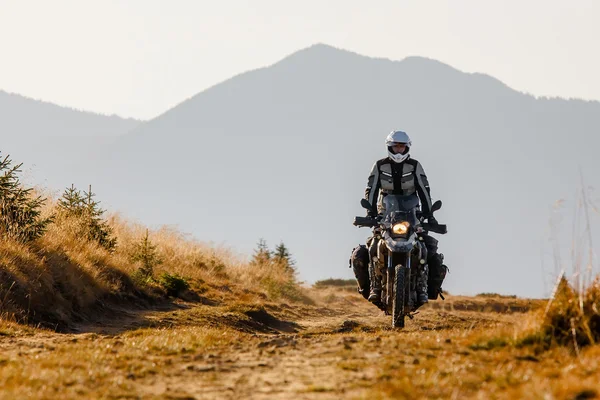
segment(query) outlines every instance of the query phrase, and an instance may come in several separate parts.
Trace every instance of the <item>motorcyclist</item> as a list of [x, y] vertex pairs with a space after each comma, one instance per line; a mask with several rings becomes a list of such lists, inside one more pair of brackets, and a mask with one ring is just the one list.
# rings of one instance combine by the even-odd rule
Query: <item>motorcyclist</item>
[[[438, 224], [432, 213], [432, 204], [428, 179], [421, 164], [416, 160], [411, 158], [409, 153], [412, 143], [407, 133], [400, 131], [392, 131], [385, 140], [389, 156], [375, 162], [369, 176], [364, 198], [372, 205], [372, 209], [367, 212], [367, 216], [376, 217], [382, 210], [382, 199], [388, 194], [410, 195], [416, 192], [420, 200], [422, 216], [427, 219], [429, 223]], [[380, 273], [383, 261], [377, 258], [378, 236], [376, 232], [367, 242], [369, 250], [369, 269], [370, 291], [368, 301], [377, 304], [381, 302], [381, 277]], [[437, 292], [428, 291], [428, 265], [418, 268], [416, 289], [419, 303], [423, 304], [428, 302], [428, 297], [437, 298]], [[421, 234], [428, 250], [428, 263], [438, 263], [442, 266], [443, 257], [437, 253], [437, 240], [425, 234]], [[441, 291], [441, 281], [440, 288], [434, 288]]]

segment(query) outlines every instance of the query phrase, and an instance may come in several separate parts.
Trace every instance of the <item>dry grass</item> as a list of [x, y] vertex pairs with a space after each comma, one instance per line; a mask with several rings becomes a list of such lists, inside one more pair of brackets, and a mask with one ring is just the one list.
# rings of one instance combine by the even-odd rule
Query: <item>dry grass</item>
[[[191, 284], [191, 291], [180, 295], [189, 300], [211, 299], [218, 302], [226, 298], [246, 303], [261, 303], [271, 299], [308, 300], [303, 290], [292, 276], [271, 263], [264, 265], [250, 265], [240, 256], [227, 249], [210, 246], [196, 241], [168, 227], [152, 231], [149, 236], [163, 262], [154, 271], [156, 279], [142, 280], [135, 278], [140, 265], [132, 261], [132, 254], [147, 228], [141, 225], [128, 222], [118, 215], [112, 215], [107, 220], [117, 240], [117, 249], [109, 251], [86, 239], [80, 222], [74, 219], [58, 218], [41, 238], [27, 244], [21, 244], [4, 238], [0, 239], [0, 318], [61, 329], [70, 326], [73, 322], [94, 318], [116, 304], [147, 305], [165, 298], [167, 294], [159, 278], [164, 273], [182, 277]], [[49, 202], [44, 210], [44, 215], [53, 215], [56, 209], [56, 202]]]
[[179, 374], [186, 369], [190, 362], [197, 364], [209, 350], [225, 346], [242, 339], [245, 335], [234, 330], [229, 329], [192, 326], [186, 326], [173, 329], [141, 329], [110, 337], [94, 334], [88, 334], [58, 342], [40, 342], [30, 343], [23, 341], [20, 347], [20, 355], [3, 352], [0, 371], [0, 398], [12, 399], [21, 398], [51, 399], [58, 398], [120, 398], [139, 395], [140, 389], [135, 381], [144, 380], [148, 383], [153, 381], [154, 376], [161, 374], [165, 376]]
[[483, 292], [485, 293], [480, 293], [475, 296], [478, 297], [497, 298], [517, 298], [517, 296], [515, 295], [504, 295], [496, 293], [490, 292]]
[[[595, 347], [583, 352], [580, 359], [574, 358], [567, 348], [557, 347], [540, 355], [535, 355], [506, 343], [503, 339], [488, 339], [496, 334], [501, 337], [506, 333], [478, 329], [465, 335], [465, 330], [446, 331], [435, 336], [418, 334], [384, 338], [382, 344], [397, 349], [393, 355], [384, 355], [382, 362], [376, 369], [376, 382], [365, 397], [379, 399], [404, 398], [485, 398], [510, 399], [554, 399], [587, 398], [578, 396], [586, 393], [595, 399], [598, 394], [597, 383], [600, 376], [599, 349]], [[477, 345], [486, 342], [485, 346]]]
[[[597, 383], [600, 379], [600, 348], [592, 345], [582, 349], [577, 358], [569, 347], [555, 346], [538, 353], [534, 347], [518, 345], [523, 336], [538, 329], [545, 302], [534, 303], [532, 312], [506, 312], [506, 307], [484, 306], [471, 310], [457, 310], [457, 306], [469, 301], [530, 305], [528, 299], [448, 297], [447, 303], [456, 309], [426, 307], [403, 331], [390, 330], [388, 321], [358, 294], [331, 287], [314, 291], [318, 302], [335, 294], [327, 308], [300, 304], [266, 304], [265, 308], [279, 319], [270, 318], [261, 305], [265, 300], [255, 303], [229, 302], [218, 305], [185, 304], [178, 309], [145, 315], [145, 323], [136, 329], [63, 336], [26, 327], [35, 334], [24, 332], [18, 324], [0, 325], [0, 329], [11, 342], [0, 340], [0, 398], [262, 398], [366, 398], [373, 399], [412, 398], [445, 398], [552, 399], [591, 398], [598, 395]], [[292, 319], [300, 324], [282, 323], [283, 319]]]
[[[580, 296], [566, 281], [562, 280], [552, 300], [538, 301], [491, 295], [451, 299], [446, 309], [456, 313], [482, 313], [486, 315], [497, 313], [502, 316], [502, 323], [456, 329], [451, 328], [434, 336], [415, 333], [389, 338], [388, 347], [402, 349], [402, 357], [386, 355], [378, 373], [379, 384], [369, 391], [368, 398], [383, 399], [414, 397], [442, 398], [557, 399], [590, 399], [599, 397], [598, 383], [600, 379], [599, 314], [599, 279]], [[432, 306], [439, 310], [445, 308]]]
[[357, 283], [355, 279], [342, 279], [331, 278], [327, 279], [321, 280], [315, 282], [313, 286], [316, 288], [332, 287], [350, 287], [355, 288], [357, 287]]
[[597, 344], [600, 339], [600, 276], [582, 293], [578, 293], [565, 278], [560, 279], [554, 295], [545, 308], [542, 313], [538, 313], [538, 327], [521, 339], [520, 345], [531, 345], [541, 350], [547, 349], [555, 345], [567, 346], [578, 355], [581, 347]]
[[518, 298], [515, 296], [478, 296], [473, 297], [465, 296], [449, 296], [446, 301], [439, 301], [431, 302], [425, 307], [430, 307], [436, 309], [455, 311], [470, 311], [485, 312], [508, 313], [525, 313], [530, 311], [537, 310], [544, 307], [548, 300]]

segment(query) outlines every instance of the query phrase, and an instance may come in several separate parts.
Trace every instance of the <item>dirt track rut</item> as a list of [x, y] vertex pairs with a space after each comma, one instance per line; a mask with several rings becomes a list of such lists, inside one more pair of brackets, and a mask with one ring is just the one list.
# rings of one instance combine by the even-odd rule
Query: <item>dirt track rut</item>
[[[457, 340], [473, 331], [511, 325], [516, 320], [513, 314], [433, 309], [425, 309], [401, 331], [391, 331], [389, 318], [358, 296], [346, 294], [338, 297], [323, 308], [307, 307], [267, 308], [251, 314], [266, 329], [253, 332], [249, 329], [225, 343], [220, 342], [199, 350], [181, 349], [156, 355], [144, 354], [138, 357], [148, 358], [147, 363], [130, 373], [123, 372], [124, 379], [114, 379], [116, 389], [103, 391], [103, 397], [116, 398], [225, 399], [251, 398], [256, 399], [320, 399], [361, 398], [376, 385], [386, 380], [386, 370], [392, 361], [414, 373], [430, 373], [418, 366], [428, 360], [456, 355], [468, 360], [468, 350]], [[192, 327], [196, 315], [203, 315], [210, 307], [183, 303], [179, 308], [142, 313], [122, 312], [120, 316], [95, 325], [80, 325], [81, 333], [59, 334], [46, 332], [24, 337], [15, 337], [0, 341], [0, 351], [4, 358], [41, 355], [58, 347], [67, 352], [71, 344], [89, 342], [89, 348], [104, 347], [118, 355], [125, 336], [135, 335], [135, 328], [154, 325], [165, 334], [184, 321]], [[237, 328], [234, 323], [224, 327], [223, 335]], [[83, 386], [79, 393], [87, 393]]]

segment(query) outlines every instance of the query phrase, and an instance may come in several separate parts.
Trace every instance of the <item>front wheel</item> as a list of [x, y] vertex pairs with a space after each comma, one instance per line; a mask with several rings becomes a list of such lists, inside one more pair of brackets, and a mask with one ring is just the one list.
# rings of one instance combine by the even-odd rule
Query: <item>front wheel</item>
[[405, 288], [406, 272], [406, 268], [400, 264], [395, 266], [395, 276], [393, 288], [394, 288], [393, 304], [392, 317], [392, 328], [404, 328], [405, 324]]

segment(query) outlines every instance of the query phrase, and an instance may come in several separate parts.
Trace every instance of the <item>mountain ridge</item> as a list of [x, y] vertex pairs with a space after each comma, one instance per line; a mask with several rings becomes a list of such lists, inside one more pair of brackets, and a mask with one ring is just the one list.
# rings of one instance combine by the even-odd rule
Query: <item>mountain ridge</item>
[[23, 163], [29, 171], [33, 181], [51, 186], [64, 181], [59, 177], [68, 175], [73, 164], [82, 163], [97, 149], [124, 134], [143, 122], [133, 119], [124, 119], [116, 115], [110, 116], [68, 108], [49, 102], [37, 100], [20, 95], [0, 90], [0, 128], [1, 150], [3, 155], [10, 155], [15, 162]]
[[37, 104], [42, 107], [48, 106], [56, 110], [58, 109], [63, 110], [86, 114], [92, 116], [97, 116], [141, 123], [147, 121], [131, 117], [124, 117], [115, 113], [110, 114], [106, 114], [89, 110], [81, 109], [72, 106], [59, 104], [51, 101], [40, 99], [14, 92], [7, 91], [0, 88], [0, 96], [8, 97], [12, 97], [12, 100], [22, 101], [28, 101], [33, 103], [31, 104]]
[[[446, 287], [452, 292], [475, 293], [483, 291], [543, 296], [543, 288], [537, 270], [526, 271], [524, 280], [497, 279], [493, 272], [522, 273], [515, 265], [507, 268], [499, 257], [486, 263], [484, 276], [476, 280], [479, 261], [498, 251], [496, 245], [515, 233], [508, 221], [520, 221], [525, 231], [532, 232], [513, 243], [513, 252], [525, 265], [539, 264], [530, 250], [540, 243], [553, 201], [573, 192], [573, 181], [578, 163], [586, 171], [600, 169], [594, 153], [594, 132], [600, 129], [600, 103], [541, 99], [519, 92], [486, 75], [466, 73], [415, 57], [400, 62], [365, 57], [319, 45], [296, 53], [270, 66], [246, 72], [200, 93], [122, 137], [93, 164], [106, 166], [101, 172], [90, 168], [86, 175], [112, 206], [137, 219], [156, 224], [175, 223], [201, 240], [222, 242], [249, 253], [260, 236], [271, 243], [283, 240], [297, 257], [302, 278], [310, 281], [335, 276], [352, 274], [344, 268], [350, 250], [369, 233], [350, 226], [353, 216], [365, 212], [358, 206], [372, 162], [385, 156], [383, 139], [391, 129], [405, 129], [413, 139], [412, 155], [424, 165], [430, 179], [433, 196], [445, 201], [438, 220], [448, 223], [451, 233], [440, 242], [453, 274]], [[472, 235], [471, 220], [488, 219], [487, 235]], [[569, 132], [569, 147], [578, 150], [564, 153], [565, 132]]]
[[108, 114], [85, 109], [81, 109], [68, 105], [64, 105], [48, 100], [44, 100], [14, 92], [7, 91], [0, 88], [0, 96], [12, 96], [26, 100], [58, 108], [90, 115], [112, 118], [141, 123], [148, 122], [156, 119], [167, 113], [171, 110], [195, 98], [203, 93], [211, 90], [229, 81], [253, 72], [270, 68], [293, 59], [297, 56], [301, 56], [304, 53], [312, 51], [334, 51], [339, 53], [376, 61], [380, 61], [392, 63], [426, 62], [463, 74], [489, 80], [520, 94], [537, 99], [573, 101], [585, 103], [600, 103], [600, 99], [587, 99], [572, 97], [564, 97], [557, 95], [538, 95], [517, 89], [510, 86], [494, 76], [481, 72], [469, 72], [463, 71], [445, 62], [428, 57], [415, 55], [407, 56], [401, 59], [394, 59], [386, 57], [379, 57], [363, 55], [357, 52], [337, 47], [324, 43], [315, 43], [315, 44], [293, 52], [285, 56], [275, 63], [262, 67], [256, 68], [241, 72], [214, 84], [185, 99], [154, 117], [149, 119], [140, 119], [132, 117], [123, 116], [115, 113]]
[[[445, 201], [438, 220], [449, 225], [451, 234], [441, 239], [440, 247], [452, 271], [445, 288], [454, 293], [496, 292], [542, 297], [544, 288], [538, 268], [525, 269], [520, 266], [540, 265], [537, 250], [555, 201], [575, 191], [578, 164], [586, 172], [600, 169], [594, 149], [600, 145], [600, 102], [542, 99], [516, 91], [488, 75], [461, 72], [442, 63], [413, 58], [397, 61], [364, 57], [323, 45], [299, 51], [275, 64], [240, 74], [201, 92], [154, 119], [140, 124], [108, 144], [94, 148], [96, 155], [71, 168], [60, 177], [62, 188], [75, 182], [80, 188], [92, 183], [104, 205], [148, 224], [174, 224], [201, 240], [219, 242], [249, 253], [260, 236], [273, 243], [283, 240], [296, 257], [302, 278], [311, 281], [336, 276], [352, 276], [346, 265], [351, 248], [364, 241], [369, 232], [351, 227], [352, 218], [365, 212], [358, 206], [373, 161], [385, 157], [384, 138], [391, 129], [405, 129], [413, 139], [411, 154], [423, 164], [431, 182], [433, 198]], [[496, 257], [499, 247], [511, 249], [505, 257]]]

